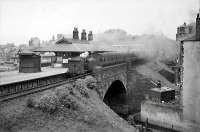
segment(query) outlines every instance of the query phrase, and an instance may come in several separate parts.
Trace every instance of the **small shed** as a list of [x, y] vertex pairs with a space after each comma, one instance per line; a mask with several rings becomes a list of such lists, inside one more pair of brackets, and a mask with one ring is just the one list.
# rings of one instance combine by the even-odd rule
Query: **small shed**
[[41, 71], [41, 59], [40, 55], [35, 53], [31, 51], [26, 50], [19, 53], [19, 72], [28, 73], [42, 72]]
[[149, 94], [149, 99], [156, 102], [160, 102], [164, 101], [165, 102], [169, 102], [175, 100], [175, 89], [174, 89], [167, 87], [163, 87], [159, 88], [154, 88], [150, 89]]

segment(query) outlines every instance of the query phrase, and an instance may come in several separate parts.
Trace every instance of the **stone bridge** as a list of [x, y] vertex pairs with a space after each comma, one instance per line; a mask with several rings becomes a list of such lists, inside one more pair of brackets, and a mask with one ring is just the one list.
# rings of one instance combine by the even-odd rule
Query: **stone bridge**
[[122, 64], [117, 64], [109, 66], [96, 69], [96, 71], [94, 73], [95, 78], [97, 79], [99, 92], [101, 98], [104, 99], [105, 96], [108, 91], [111, 87], [121, 87], [118, 90], [122, 92], [126, 92], [127, 90], [127, 84], [128, 64], [130, 63], [120, 63]]

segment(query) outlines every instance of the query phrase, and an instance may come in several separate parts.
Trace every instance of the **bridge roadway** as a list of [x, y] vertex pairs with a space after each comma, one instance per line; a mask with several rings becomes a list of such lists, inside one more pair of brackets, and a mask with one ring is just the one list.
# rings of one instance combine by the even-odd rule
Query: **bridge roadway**
[[[37, 92], [43, 89], [49, 89], [49, 88], [64, 84], [74, 80], [78, 78], [81, 78], [89, 74], [86, 74], [71, 78], [66, 74], [68, 69], [64, 68], [50, 68], [48, 69], [43, 69], [42, 72], [38, 73], [18, 73], [17, 71], [5, 73], [0, 73], [1, 80], [0, 85], [0, 101], [9, 100], [7, 99], [14, 98], [35, 92]], [[127, 87], [127, 79], [128, 69], [129, 63], [127, 62], [125, 63], [117, 64], [109, 66], [99, 68], [95, 69], [92, 75], [97, 79], [99, 92], [101, 98], [104, 99], [104, 97], [107, 91], [111, 85], [117, 81], [122, 85], [125, 91], [126, 91]]]

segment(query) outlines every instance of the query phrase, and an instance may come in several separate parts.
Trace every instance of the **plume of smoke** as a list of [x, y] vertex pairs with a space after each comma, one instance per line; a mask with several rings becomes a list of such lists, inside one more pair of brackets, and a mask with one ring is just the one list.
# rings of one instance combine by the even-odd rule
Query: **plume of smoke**
[[189, 23], [193, 23], [195, 19], [198, 12], [196, 10], [192, 10], [192, 9], [188, 12], [189, 14], [188, 13], [189, 17]]
[[[175, 60], [176, 56], [176, 45], [177, 47], [176, 41], [170, 39], [161, 34], [162, 35], [144, 35], [136, 36], [128, 35], [126, 32], [126, 31], [119, 29], [110, 29], [101, 34], [98, 34], [96, 35], [94, 40], [95, 40], [94, 44], [99, 45], [99, 44], [103, 46], [108, 48], [112, 48], [111, 45], [122, 45], [121, 49], [118, 48], [117, 50], [127, 50], [127, 52], [132, 52], [136, 53], [139, 57], [151, 60], [157, 60], [168, 61]], [[123, 46], [124, 44], [124, 48], [122, 48]], [[106, 47], [109, 46], [111, 47]]]
[[188, 120], [195, 122], [200, 123], [200, 82], [200, 42], [198, 41], [194, 42], [184, 42], [184, 60], [183, 64], [184, 68], [183, 87], [183, 102], [184, 110], [183, 108], [184, 117], [187, 121]]
[[172, 40], [171, 40], [163, 35], [143, 35], [139, 37], [138, 37], [134, 40], [133, 44], [138, 44], [142, 45], [143, 49], [140, 49], [138, 52], [139, 56], [144, 58], [148, 58], [150, 60], [155, 60], [168, 61], [175, 60], [176, 56], [176, 42]]
[[125, 31], [121, 29], [108, 29], [110, 30], [106, 30], [104, 33], [98, 34], [95, 36], [95, 40], [98, 42], [105, 43], [108, 45], [116, 44], [116, 43], [125, 41], [133, 39], [131, 37], [131, 35], [127, 35], [126, 31]]

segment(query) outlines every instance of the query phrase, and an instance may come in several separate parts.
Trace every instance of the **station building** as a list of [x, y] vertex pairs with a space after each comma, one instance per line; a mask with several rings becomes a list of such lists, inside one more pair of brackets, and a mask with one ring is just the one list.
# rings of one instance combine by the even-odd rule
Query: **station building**
[[92, 47], [91, 41], [93, 40], [93, 36], [92, 31], [89, 31], [88, 36], [85, 29], [82, 30], [80, 40], [79, 37], [79, 33], [78, 28], [74, 28], [73, 33], [73, 38], [67, 38], [63, 36], [58, 39], [53, 45], [45, 47], [41, 47], [33, 51], [36, 52], [40, 52], [38, 53], [43, 54], [46, 52], [51, 52], [55, 53], [56, 61], [56, 63], [66, 63], [68, 62], [68, 58], [70, 58], [78, 56], [82, 53], [93, 50], [93, 45]]
[[91, 30], [88, 35], [88, 39], [87, 40], [87, 35], [86, 30], [83, 29], [81, 35], [81, 39], [79, 39], [79, 32], [77, 28], [74, 28], [73, 33], [73, 38], [65, 38], [64, 36], [60, 38], [56, 41], [55, 42], [52, 46], [42, 47], [39, 48], [33, 51], [41, 53], [50, 52], [54, 52], [56, 57], [68, 58], [76, 56], [78, 56], [82, 53], [86, 51], [91, 51], [92, 47], [90, 43], [93, 39], [93, 35]]

